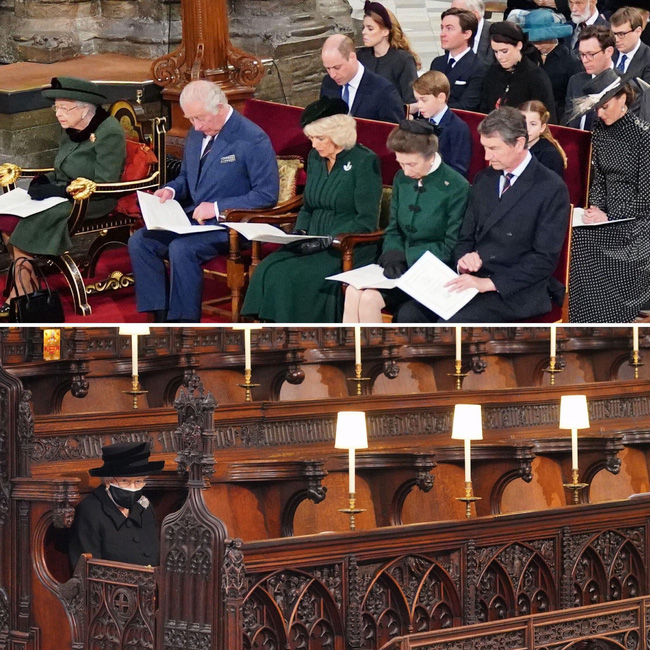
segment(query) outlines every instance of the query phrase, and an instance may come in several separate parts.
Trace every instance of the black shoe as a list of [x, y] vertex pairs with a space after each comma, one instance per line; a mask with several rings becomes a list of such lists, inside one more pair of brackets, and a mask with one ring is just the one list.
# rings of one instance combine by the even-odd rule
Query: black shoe
[[9, 317], [10, 313], [10, 304], [9, 302], [5, 302], [0, 308], [0, 319], [4, 319]]

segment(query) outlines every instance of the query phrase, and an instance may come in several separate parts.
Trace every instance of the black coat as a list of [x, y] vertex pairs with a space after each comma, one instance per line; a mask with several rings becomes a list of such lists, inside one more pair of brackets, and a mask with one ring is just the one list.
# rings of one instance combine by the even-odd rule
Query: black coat
[[388, 52], [383, 57], [376, 57], [372, 47], [364, 47], [357, 50], [357, 57], [366, 69], [385, 78], [395, 86], [401, 97], [403, 103], [413, 103], [415, 99], [413, 94], [412, 83], [418, 78], [416, 62], [412, 54], [404, 49], [389, 48]]
[[558, 119], [564, 114], [567, 89], [570, 78], [574, 75], [584, 71], [582, 64], [577, 58], [565, 45], [559, 43], [548, 55], [545, 62], [541, 66], [548, 76], [551, 82], [554, 97], [556, 105], [556, 111]]
[[480, 104], [483, 82], [487, 66], [483, 59], [472, 51], [468, 51], [454, 66], [450, 71], [446, 72], [448, 57], [448, 53], [433, 59], [429, 69], [445, 73], [450, 83], [450, 95], [447, 103], [450, 108], [472, 111], [478, 111]]
[[553, 171], [557, 173], [560, 177], [564, 179], [564, 172], [565, 170], [563, 157], [557, 148], [550, 141], [542, 136], [530, 149], [531, 154], [542, 164]]
[[[365, 68], [351, 108], [350, 113], [353, 117], [397, 123], [406, 117], [405, 107], [395, 86], [385, 78], [366, 69]], [[320, 96], [334, 97], [341, 98], [342, 88], [327, 74], [322, 81]]]
[[94, 559], [103, 559], [142, 565], [156, 566], [159, 562], [159, 532], [152, 506], [144, 507], [138, 503], [131, 508], [128, 519], [124, 517], [107, 493], [104, 485], [100, 485], [77, 506], [69, 551], [70, 564], [75, 567], [82, 553], [91, 553]]
[[530, 100], [540, 100], [549, 110], [551, 123], [557, 123], [555, 102], [551, 83], [547, 74], [537, 65], [524, 55], [521, 60], [515, 67], [513, 72], [506, 71], [500, 64], [494, 64], [488, 69], [481, 99], [480, 112], [488, 113], [495, 109], [498, 101], [500, 100], [500, 106], [510, 106], [516, 108], [521, 104]]
[[[568, 84], [565, 100], [565, 109], [561, 121], [562, 125], [580, 129], [581, 117], [570, 119], [573, 109], [574, 100], [585, 96], [585, 87], [592, 79], [592, 75], [586, 72], [581, 72], [571, 77]], [[584, 129], [588, 131], [592, 130], [596, 115], [594, 110], [587, 112]]]
[[[500, 172], [488, 167], [475, 177], [454, 256], [455, 263], [466, 253], [477, 251], [484, 263], [476, 275], [491, 278], [499, 294], [488, 292], [476, 296], [454, 318], [458, 317], [460, 322], [479, 322], [483, 320], [497, 322], [532, 317], [546, 313], [551, 309], [550, 291], [554, 283], [552, 279], [568, 229], [570, 210], [569, 194], [565, 183], [553, 172], [541, 164], [533, 157], [513, 186], [499, 200], [498, 193]], [[481, 319], [481, 303], [487, 301], [493, 311], [491, 318]], [[495, 303], [501, 303], [502, 315], [500, 320], [494, 312], [498, 307]]]

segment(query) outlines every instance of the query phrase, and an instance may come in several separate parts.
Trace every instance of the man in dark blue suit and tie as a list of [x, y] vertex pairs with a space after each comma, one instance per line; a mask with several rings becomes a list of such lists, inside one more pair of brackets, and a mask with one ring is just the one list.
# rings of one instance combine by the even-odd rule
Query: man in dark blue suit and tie
[[417, 108], [421, 117], [438, 127], [437, 132], [439, 152], [444, 162], [467, 178], [472, 155], [472, 142], [469, 126], [448, 107], [447, 102], [450, 90], [449, 82], [443, 73], [429, 70], [412, 83]]
[[[171, 199], [179, 201], [188, 216], [188, 225], [216, 225], [220, 212], [230, 209], [250, 209], [271, 207], [277, 203], [279, 184], [277, 161], [269, 138], [259, 127], [230, 107], [222, 90], [212, 82], [200, 80], [189, 83], [180, 94], [180, 104], [185, 116], [192, 125], [185, 142], [183, 159], [179, 176], [155, 193], [162, 203]], [[169, 231], [143, 229], [134, 232], [129, 241], [129, 249], [135, 278], [137, 309], [141, 312], [152, 312], [156, 322], [200, 322], [203, 271], [201, 264], [228, 250], [228, 234], [227, 229], [180, 235]], [[165, 259], [169, 260], [169, 279], [165, 265]]]
[[583, 115], [579, 115], [574, 109], [574, 102], [585, 95], [584, 87], [597, 75], [613, 66], [614, 38], [610, 29], [602, 26], [590, 26], [581, 31], [578, 42], [578, 51], [585, 70], [572, 76], [568, 82], [564, 114], [561, 119], [561, 125], [591, 131], [597, 113], [593, 110]]
[[483, 81], [487, 68], [487, 63], [472, 50], [473, 41], [478, 25], [478, 21], [476, 17], [471, 11], [459, 9], [453, 7], [442, 13], [441, 24], [441, 44], [446, 53], [433, 59], [430, 69], [441, 72], [448, 78], [451, 88], [448, 103], [451, 108], [473, 111], [478, 111], [481, 99]]
[[327, 38], [322, 49], [322, 60], [327, 73], [322, 82], [320, 97], [341, 98], [350, 106], [350, 114], [354, 117], [398, 123], [405, 117], [405, 107], [395, 86], [388, 80], [364, 68], [357, 58], [353, 41], [346, 35], [338, 34]]
[[577, 53], [578, 47], [578, 39], [582, 31], [590, 26], [598, 26], [609, 27], [609, 24], [605, 16], [599, 13], [596, 0], [569, 0], [569, 6], [571, 13], [571, 17], [573, 32], [567, 45]]
[[[528, 150], [528, 135], [524, 115], [513, 107], [502, 107], [491, 112], [477, 128], [490, 166], [475, 177], [454, 256], [459, 276], [446, 284], [450, 291], [461, 292], [471, 287], [479, 291], [449, 322], [481, 323], [513, 322], [542, 315], [551, 310], [551, 301], [561, 302], [563, 287], [553, 277], [568, 229], [570, 216], [570, 201], [567, 187], [558, 175], [537, 161]], [[439, 319], [433, 312], [413, 301], [410, 313], [399, 311], [399, 322], [431, 322]]]

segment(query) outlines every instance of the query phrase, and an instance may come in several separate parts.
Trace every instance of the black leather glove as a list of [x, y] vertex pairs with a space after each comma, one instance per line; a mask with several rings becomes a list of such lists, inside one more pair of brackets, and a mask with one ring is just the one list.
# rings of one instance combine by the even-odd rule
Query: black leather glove
[[41, 174], [35, 177], [30, 184], [27, 191], [30, 197], [34, 200], [41, 200], [52, 197], [70, 198], [66, 191], [65, 186], [56, 185], [50, 182], [47, 176]]
[[384, 276], [389, 279], [396, 279], [400, 277], [404, 274], [408, 267], [405, 253], [402, 250], [385, 250], [380, 256], [377, 263], [384, 268]]
[[329, 235], [324, 238], [305, 240], [299, 243], [296, 252], [302, 255], [307, 255], [316, 253], [324, 250], [331, 246], [333, 240], [332, 236]]

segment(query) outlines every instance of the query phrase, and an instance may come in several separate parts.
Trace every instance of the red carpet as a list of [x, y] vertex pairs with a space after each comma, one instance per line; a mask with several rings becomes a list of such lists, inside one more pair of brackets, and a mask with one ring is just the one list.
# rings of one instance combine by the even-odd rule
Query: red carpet
[[[75, 314], [71, 295], [64, 277], [57, 273], [48, 277], [49, 287], [60, 291], [65, 314], [65, 322], [96, 323], [146, 322], [151, 320], [148, 314], [142, 314], [137, 312], [135, 304], [135, 291], [133, 285], [127, 288], [90, 295], [88, 299], [92, 312], [89, 316], [83, 317]], [[114, 271], [118, 270], [125, 274], [131, 271], [130, 261], [126, 247], [121, 247], [105, 252], [100, 259], [95, 276], [84, 281], [88, 285], [106, 279]], [[225, 283], [215, 281], [207, 278], [204, 282], [204, 300], [216, 298], [226, 295]], [[203, 312], [201, 321], [214, 323], [231, 321], [228, 319]], [[6, 274], [0, 278], [0, 290], [4, 289], [6, 278]]]

